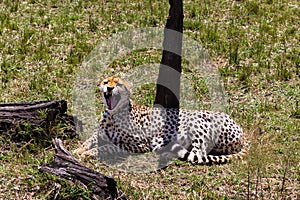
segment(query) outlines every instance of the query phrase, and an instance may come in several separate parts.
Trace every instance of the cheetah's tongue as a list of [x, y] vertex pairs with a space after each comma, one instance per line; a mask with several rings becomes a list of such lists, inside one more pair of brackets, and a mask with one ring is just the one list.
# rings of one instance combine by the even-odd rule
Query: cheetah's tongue
[[110, 93], [105, 93], [104, 97], [105, 96], [106, 103], [109, 110], [113, 110], [116, 106], [120, 100], [121, 96], [120, 98], [120, 95], [113, 95]]
[[108, 92], [106, 92], [105, 91], [104, 96], [108, 109], [111, 110], [112, 108], [112, 94]]
[[108, 108], [110, 111], [112, 108], [112, 96], [110, 96], [106, 99]]

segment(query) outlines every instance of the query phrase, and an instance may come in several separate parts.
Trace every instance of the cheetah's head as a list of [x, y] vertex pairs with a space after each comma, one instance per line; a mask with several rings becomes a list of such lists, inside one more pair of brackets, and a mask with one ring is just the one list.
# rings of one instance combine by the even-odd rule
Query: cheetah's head
[[109, 110], [118, 110], [118, 108], [129, 105], [130, 91], [130, 87], [129, 83], [118, 78], [112, 77], [108, 77], [101, 82], [100, 87], [101, 94], [104, 102]]

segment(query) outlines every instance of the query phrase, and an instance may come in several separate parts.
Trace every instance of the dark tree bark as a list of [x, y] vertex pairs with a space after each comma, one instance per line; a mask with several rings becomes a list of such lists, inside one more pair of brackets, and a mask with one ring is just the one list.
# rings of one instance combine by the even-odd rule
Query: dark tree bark
[[33, 137], [37, 137], [37, 135], [27, 135], [28, 138], [24, 138], [24, 135], [19, 134], [20, 130], [24, 130], [30, 126], [32, 130], [38, 128], [39, 132], [45, 132], [43, 133], [38, 133], [46, 139], [51, 139], [50, 131], [51, 127], [56, 125], [58, 123], [64, 123], [66, 126], [65, 131], [65, 135], [70, 138], [76, 137], [76, 128], [81, 127], [79, 122], [75, 119], [77, 118], [66, 114], [67, 108], [67, 102], [63, 100], [59, 101], [40, 101], [36, 102], [14, 103], [0, 103], [0, 134], [6, 134], [13, 141], [26, 141], [32, 139]]
[[49, 164], [42, 166], [38, 166], [39, 170], [43, 172], [47, 172], [57, 176], [62, 179], [70, 180], [73, 182], [79, 183], [83, 188], [89, 188], [92, 192], [91, 199], [121, 199], [125, 200], [128, 198], [118, 190], [116, 186], [116, 182], [113, 178], [103, 175], [98, 172], [86, 167], [80, 163], [74, 158], [72, 156], [68, 151], [63, 148], [62, 143], [60, 139], [54, 139], [53, 144], [55, 148], [56, 154], [53, 161]]
[[169, 14], [165, 28], [164, 35], [163, 50], [162, 57], [157, 84], [156, 96], [154, 104], [158, 104], [166, 108], [179, 108], [180, 92], [180, 85], [181, 63], [182, 35], [183, 29], [183, 5], [182, 0], [169, 0], [170, 7]]

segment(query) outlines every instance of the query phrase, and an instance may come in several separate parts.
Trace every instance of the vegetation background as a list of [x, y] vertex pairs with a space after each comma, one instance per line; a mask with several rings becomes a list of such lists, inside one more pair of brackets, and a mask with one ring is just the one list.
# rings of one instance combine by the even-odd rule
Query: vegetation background
[[[203, 45], [217, 65], [226, 89], [228, 101], [228, 112], [243, 128], [251, 136], [252, 146], [250, 152], [243, 161], [235, 161], [229, 164], [218, 166], [199, 166], [184, 162], [176, 161], [163, 171], [141, 174], [131, 174], [115, 170], [88, 159], [82, 160], [84, 164], [118, 180], [119, 187], [132, 199], [209, 199], [300, 199], [300, 110], [299, 106], [300, 86], [300, 6], [299, 0], [243, 0], [239, 1], [229, 0], [185, 0], [184, 5], [184, 33]], [[149, 27], [164, 27], [169, 9], [168, 1], [149, 0], [145, 1], [103, 0], [71, 0], [67, 1], [49, 0], [30, 0], [20, 1], [0, 0], [0, 102], [12, 102], [65, 99], [72, 105], [72, 87], [78, 70], [84, 59], [96, 45], [113, 34], [134, 28]], [[54, 153], [48, 138], [40, 138], [13, 144], [5, 134], [0, 136], [0, 199], [89, 199], [89, 191], [60, 180], [50, 175], [41, 173], [34, 167], [51, 161]], [[142, 63], [147, 59], [152, 63], [160, 60], [160, 51], [135, 53], [112, 64], [127, 67]], [[65, 145], [72, 150], [79, 146], [79, 139], [65, 140]], [[207, 99], [207, 90], [196, 87], [196, 92], [204, 103]], [[52, 129], [53, 134], [62, 133], [65, 127], [59, 124]], [[20, 132], [26, 136], [38, 131], [29, 128]], [[141, 94], [136, 97], [140, 102], [147, 103], [148, 97]], [[151, 88], [144, 87], [148, 92], [150, 96]]]

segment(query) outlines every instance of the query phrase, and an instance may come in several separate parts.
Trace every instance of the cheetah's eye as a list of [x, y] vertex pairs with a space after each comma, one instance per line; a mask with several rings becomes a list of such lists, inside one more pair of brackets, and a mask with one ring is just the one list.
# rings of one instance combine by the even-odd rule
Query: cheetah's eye
[[104, 81], [103, 82], [104, 85], [108, 84], [108, 81], [106, 80]]

